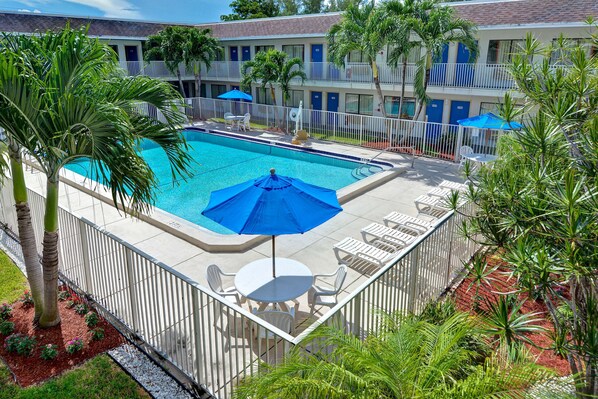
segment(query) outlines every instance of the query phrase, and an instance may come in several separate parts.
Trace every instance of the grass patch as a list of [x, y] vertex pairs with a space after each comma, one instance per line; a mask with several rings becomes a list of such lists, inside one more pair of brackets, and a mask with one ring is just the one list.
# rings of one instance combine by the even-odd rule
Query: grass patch
[[27, 288], [26, 278], [20, 270], [4, 252], [0, 251], [0, 303], [12, 303], [19, 299], [23, 292]]
[[133, 380], [117, 365], [106, 355], [99, 355], [81, 366], [43, 384], [27, 388], [21, 388], [13, 383], [8, 370], [4, 365], [0, 364], [0, 399], [34, 399], [57, 398], [65, 399], [94, 398], [100, 399], [109, 398], [149, 398], [148, 394], [139, 387], [137, 383]]

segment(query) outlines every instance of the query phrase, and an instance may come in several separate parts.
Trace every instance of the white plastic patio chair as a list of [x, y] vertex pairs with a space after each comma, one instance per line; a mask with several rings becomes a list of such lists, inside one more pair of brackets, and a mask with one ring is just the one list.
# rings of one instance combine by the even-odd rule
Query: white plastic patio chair
[[394, 258], [395, 253], [384, 250], [351, 237], [347, 237], [333, 246], [334, 252], [339, 264], [350, 266], [353, 263], [360, 260], [378, 267], [382, 267], [389, 261]]
[[461, 146], [459, 151], [460, 157], [460, 163], [459, 168], [462, 168], [467, 160], [468, 159], [463, 156], [466, 155], [474, 153], [474, 149], [472, 147], [468, 146]]
[[[283, 331], [291, 334], [294, 332], [295, 312], [295, 308], [291, 306], [289, 312], [269, 307], [266, 310], [260, 311], [252, 307], [251, 310], [253, 314]], [[253, 324], [254, 332], [258, 339], [274, 338], [275, 334], [267, 330], [266, 328]]]
[[384, 245], [394, 248], [395, 251], [401, 249], [412, 243], [417, 238], [414, 236], [377, 223], [372, 223], [360, 230], [364, 241], [369, 244], [381, 243]]
[[249, 131], [250, 129], [250, 121], [251, 115], [250, 113], [246, 113], [245, 115], [244, 113], [244, 118], [242, 122], [242, 125], [240, 125], [244, 131]]
[[394, 211], [383, 217], [384, 224], [389, 227], [399, 230], [406, 231], [410, 234], [417, 236], [423, 234], [428, 230], [433, 227], [433, 223], [414, 217]]
[[[347, 265], [341, 265], [334, 273], [314, 275], [314, 282], [308, 293], [308, 302], [311, 308], [311, 313], [315, 311], [315, 306], [321, 305], [322, 306], [334, 307], [337, 303], [337, 297], [341, 289], [347, 274]], [[327, 281], [333, 279], [333, 283], [331, 284]]]
[[231, 130], [235, 123], [233, 118], [234, 116], [231, 112], [228, 112], [224, 113], [224, 120], [225, 126], [231, 125]]
[[234, 286], [230, 287], [223, 287], [222, 276], [233, 277], [236, 275], [233, 273], [226, 273], [221, 270], [216, 264], [210, 264], [207, 269], [207, 279], [209, 287], [216, 293], [228, 300], [240, 306], [241, 306], [241, 300], [240, 296], [238, 292]]

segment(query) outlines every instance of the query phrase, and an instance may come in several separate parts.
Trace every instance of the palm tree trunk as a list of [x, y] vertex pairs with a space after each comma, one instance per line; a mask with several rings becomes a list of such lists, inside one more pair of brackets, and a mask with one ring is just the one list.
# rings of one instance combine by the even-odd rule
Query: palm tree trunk
[[178, 67], [176, 72], [179, 84], [179, 88], [181, 95], [182, 95], [184, 99], [186, 95], [185, 94], [183, 83], [181, 75], [180, 70]]
[[[426, 69], [424, 83], [424, 94], [427, 90], [427, 88], [430, 78], [431, 74], [432, 62], [432, 55], [428, 53], [426, 63]], [[418, 105], [418, 109], [415, 116], [414, 116], [413, 120], [418, 120], [420, 114], [425, 104], [425, 101], [420, 100]]]
[[13, 188], [19, 236], [21, 246], [24, 259], [26, 273], [29, 284], [30, 290], [34, 303], [34, 324], [36, 324], [41, 316], [44, 308], [43, 285], [42, 272], [37, 251], [36, 242], [28, 199], [21, 156], [19, 150], [10, 150], [10, 158]]
[[407, 62], [407, 58], [405, 57], [404, 57], [402, 69], [402, 79], [401, 90], [399, 108], [399, 115], [398, 119], [401, 119], [402, 111], [404, 100], [406, 85]]
[[387, 116], [386, 111], [384, 105], [384, 100], [380, 84], [379, 75], [379, 70], [377, 64], [373, 59], [371, 62], [372, 73], [373, 75], [373, 80], [375, 85], [379, 102], [378, 106], [381, 111], [384, 118], [388, 117]]
[[59, 236], [58, 229], [59, 225], [58, 220], [58, 202], [59, 184], [58, 179], [49, 178], [47, 182], [46, 199], [46, 209], [44, 221], [44, 229], [43, 248], [42, 263], [44, 286], [44, 310], [40, 320], [40, 326], [45, 328], [54, 326], [60, 323], [61, 319], [58, 310], [58, 273], [59, 261], [58, 244]]
[[194, 73], [195, 71], [195, 91], [196, 97], [201, 97], [201, 66], [198, 61], [195, 66]]
[[270, 85], [270, 91], [274, 108], [274, 112], [276, 121], [276, 125], [282, 130], [282, 124], [281, 124], [278, 112], [277, 108], [276, 110], [277, 104], [275, 94], [275, 89], [273, 85]]

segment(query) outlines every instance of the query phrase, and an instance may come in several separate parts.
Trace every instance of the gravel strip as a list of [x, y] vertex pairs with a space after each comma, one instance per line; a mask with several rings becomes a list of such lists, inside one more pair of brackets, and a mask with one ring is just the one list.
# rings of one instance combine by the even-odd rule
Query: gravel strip
[[145, 354], [129, 344], [125, 344], [107, 352], [117, 362], [145, 389], [156, 399], [192, 399], [193, 397], [184, 389], [168, 374], [148, 358]]

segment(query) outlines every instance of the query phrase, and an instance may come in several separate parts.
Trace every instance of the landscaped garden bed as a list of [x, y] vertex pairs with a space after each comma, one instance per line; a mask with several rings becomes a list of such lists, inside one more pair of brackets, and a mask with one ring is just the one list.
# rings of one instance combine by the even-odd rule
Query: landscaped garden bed
[[[487, 314], [490, 302], [496, 304], [499, 298], [517, 291], [517, 282], [515, 278], [509, 275], [508, 271], [497, 257], [489, 256], [485, 259], [488, 265], [487, 271], [497, 268], [487, 275], [484, 280], [478, 285], [470, 273], [454, 291], [453, 295], [458, 309], [480, 316]], [[532, 324], [542, 327], [545, 331], [525, 333], [525, 336], [534, 344], [524, 343], [534, 357], [537, 364], [553, 369], [559, 374], [563, 376], [571, 374], [570, 366], [567, 360], [554, 352], [551, 348], [553, 340], [550, 336], [553, 326], [545, 304], [540, 300], [530, 299], [526, 294], [517, 294], [517, 302], [524, 302], [517, 314], [536, 314], [532, 317], [539, 320]]]

